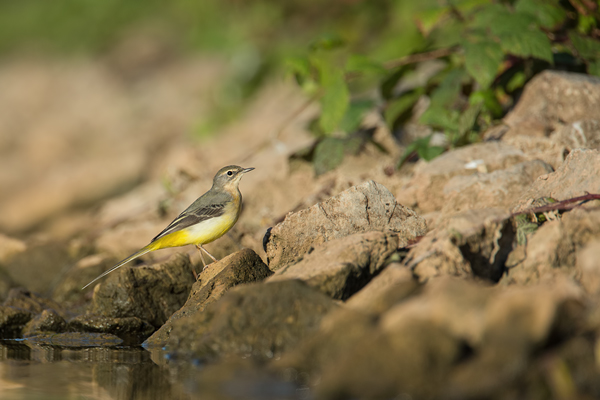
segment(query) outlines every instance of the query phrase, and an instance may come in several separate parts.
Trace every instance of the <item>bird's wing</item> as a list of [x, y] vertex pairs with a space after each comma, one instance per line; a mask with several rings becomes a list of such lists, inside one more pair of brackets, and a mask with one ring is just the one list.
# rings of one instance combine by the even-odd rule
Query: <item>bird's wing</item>
[[174, 220], [160, 233], [152, 239], [151, 243], [169, 234], [186, 228], [206, 220], [223, 215], [225, 211], [225, 203], [215, 203], [203, 207], [190, 210], [186, 210], [183, 212]]

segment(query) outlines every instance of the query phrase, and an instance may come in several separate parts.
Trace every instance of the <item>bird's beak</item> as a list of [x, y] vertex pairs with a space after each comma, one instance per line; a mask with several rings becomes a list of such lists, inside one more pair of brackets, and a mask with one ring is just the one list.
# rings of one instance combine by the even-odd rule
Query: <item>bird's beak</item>
[[251, 171], [255, 169], [254, 167], [249, 167], [251, 168], [246, 168], [241, 171], [244, 173], [246, 173]]

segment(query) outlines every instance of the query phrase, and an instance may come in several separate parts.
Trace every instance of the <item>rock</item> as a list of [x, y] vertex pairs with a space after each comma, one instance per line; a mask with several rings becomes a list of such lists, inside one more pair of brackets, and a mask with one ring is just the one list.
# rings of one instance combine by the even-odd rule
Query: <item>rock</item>
[[33, 313], [27, 310], [10, 306], [0, 305], [0, 337], [5, 338], [20, 337], [23, 328], [33, 317]]
[[27, 337], [42, 332], [62, 332], [66, 330], [67, 324], [63, 317], [60, 316], [56, 311], [49, 309], [45, 309], [30, 321], [26, 325], [23, 332], [23, 336]]
[[67, 304], [70, 309], [74, 311], [77, 309], [82, 312], [81, 308], [86, 305], [91, 297], [89, 291], [82, 289], [86, 284], [114, 265], [119, 260], [105, 254], [94, 254], [83, 258], [67, 271], [55, 287], [52, 293], [52, 299], [61, 304]]
[[485, 311], [485, 320], [481, 346], [476, 349], [474, 357], [456, 369], [451, 377], [448, 391], [457, 399], [490, 397], [509, 385], [519, 386], [520, 381], [528, 382], [525, 374], [531, 369], [533, 352], [550, 343], [561, 341], [583, 328], [584, 317], [584, 309], [581, 292], [573, 283], [565, 279], [551, 283], [497, 291], [490, 299]]
[[445, 153], [428, 162], [421, 162], [416, 166], [414, 175], [408, 186], [414, 187], [418, 207], [424, 212], [429, 212], [441, 210], [445, 202], [444, 189], [449, 180], [456, 176], [466, 176], [479, 173], [487, 173], [504, 169], [527, 160], [527, 155], [513, 147], [500, 142], [486, 142], [463, 147]]
[[[552, 141], [567, 148], [569, 151], [580, 148], [595, 149], [600, 149], [600, 119], [583, 119], [571, 123], [560, 127], [552, 133], [550, 137]], [[600, 112], [596, 114], [600, 118]]]
[[69, 321], [68, 326], [70, 330], [80, 332], [107, 333], [117, 336], [123, 340], [125, 345], [139, 345], [156, 330], [151, 324], [136, 317], [113, 318], [88, 314], [79, 316]]
[[14, 256], [21, 253], [25, 251], [27, 247], [25, 242], [8, 236], [0, 233], [0, 264], [5, 264], [11, 260]]
[[11, 290], [3, 304], [4, 306], [8, 306], [23, 309], [35, 314], [40, 314], [45, 310], [52, 310], [56, 312], [64, 318], [66, 314], [61, 305], [51, 299], [45, 298], [33, 292], [31, 292], [23, 288], [17, 288]]
[[310, 286], [335, 299], [344, 300], [351, 296], [369, 282], [373, 276], [377, 275], [384, 266], [386, 261], [398, 249], [398, 239], [396, 234], [373, 231], [348, 236], [331, 240], [304, 255], [302, 259], [294, 264], [279, 268], [272, 277], [268, 278], [268, 282], [293, 279], [299, 279], [305, 282]]
[[[230, 289], [242, 283], [258, 282], [273, 274], [255, 252], [249, 249], [244, 249], [212, 264], [199, 275], [198, 281], [194, 283], [189, 296], [183, 307], [174, 313], [161, 328], [144, 343], [152, 347], [162, 347], [167, 343], [175, 321], [180, 319], [197, 318], [197, 314], [202, 313], [205, 308], [219, 299]], [[184, 325], [184, 320], [179, 323]]]
[[421, 282], [433, 277], [441, 275], [447, 275], [469, 277], [475, 276], [496, 282], [500, 279], [505, 270], [505, 263], [512, 248], [513, 241], [515, 234], [509, 215], [505, 210], [491, 208], [487, 209], [465, 211], [449, 218], [422, 239], [409, 251], [405, 262]]
[[520, 163], [506, 169], [494, 171], [490, 173], [478, 173], [466, 176], [456, 176], [449, 180], [443, 188], [445, 203], [441, 211], [446, 214], [454, 213], [465, 210], [499, 207], [509, 209], [515, 199], [528, 189], [539, 176], [553, 172], [553, 168], [541, 160], [535, 160]]
[[[533, 393], [540, 393], [540, 388], [548, 388], [555, 393], [561, 393], [562, 398], [580, 398], [587, 397], [591, 399], [600, 397], [600, 383], [596, 369], [596, 360], [595, 353], [597, 349], [595, 341], [584, 334], [580, 334], [564, 342], [558, 343], [551, 353], [536, 360], [527, 370], [518, 385], [509, 385], [495, 388], [494, 395], [498, 398], [508, 398], [515, 397], [524, 398]], [[573, 383], [565, 385], [565, 378]], [[556, 377], [549, 381], [548, 376]]]
[[183, 305], [194, 282], [192, 271], [193, 267], [187, 255], [176, 254], [166, 262], [158, 265], [135, 267], [125, 266], [109, 275], [95, 287], [92, 302], [92, 314], [100, 315], [114, 318], [137, 317], [148, 322], [156, 328], [165, 323], [169, 317]]
[[422, 292], [394, 305], [378, 318], [347, 308], [334, 311], [324, 318], [317, 333], [303, 342], [273, 365], [282, 369], [296, 368], [301, 373], [309, 373], [309, 385], [314, 387], [318, 398], [393, 398], [401, 393], [414, 398], [491, 398], [495, 392], [517, 381], [524, 382], [526, 372], [537, 356], [535, 352], [556, 338], [568, 337], [579, 330], [583, 321], [581, 293], [572, 283], [564, 281], [524, 288], [520, 287], [511, 290], [453, 278], [445, 277], [431, 280], [423, 286]]
[[413, 398], [432, 398], [441, 397], [441, 387], [452, 367], [463, 356], [461, 342], [442, 328], [427, 322], [416, 322], [410, 325], [399, 327], [392, 332], [378, 331], [374, 334], [366, 336], [345, 351], [341, 357], [323, 365], [322, 374], [319, 384], [314, 387], [317, 397], [325, 399], [334, 398], [394, 398], [400, 393], [407, 394]]
[[569, 154], [564, 163], [559, 169], [552, 173], [540, 176], [527, 191], [525, 191], [515, 203], [515, 210], [520, 210], [529, 206], [532, 199], [537, 199], [543, 197], [551, 197], [559, 200], [563, 200], [583, 195], [587, 193], [600, 193], [600, 177], [597, 172], [600, 170], [600, 153], [598, 150], [576, 149]]
[[0, 268], [0, 301], [3, 301], [7, 296], [11, 289], [16, 288], [18, 285], [12, 278], [1, 266]]
[[527, 84], [519, 101], [512, 111], [504, 118], [504, 122], [512, 128], [504, 135], [523, 135], [546, 136], [562, 124], [568, 124], [587, 119], [593, 119], [600, 120], [600, 79], [589, 75], [547, 70], [537, 75]]
[[511, 135], [502, 138], [502, 142], [515, 148], [523, 152], [531, 160], [542, 160], [556, 170], [560, 167], [569, 153], [569, 150], [562, 144], [548, 137], [543, 137], [524, 135]]
[[376, 230], [381, 231], [389, 231], [399, 234], [401, 246], [406, 244], [409, 240], [426, 233], [425, 221], [413, 211], [397, 203], [393, 195], [383, 186], [373, 181], [369, 181], [361, 185], [353, 187], [323, 202], [301, 211], [288, 214], [283, 222], [273, 227], [267, 234], [265, 238], [265, 246], [270, 270], [276, 270], [293, 263], [310, 249], [324, 242], [352, 234]]
[[316, 331], [323, 316], [337, 306], [332, 299], [297, 280], [287, 280], [278, 282], [244, 284], [233, 288], [217, 301], [210, 304], [202, 312], [193, 314], [190, 318], [181, 318], [173, 322], [167, 349], [178, 354], [205, 358], [230, 354], [245, 355], [253, 355], [259, 359], [272, 358], [294, 347], [302, 339]]
[[112, 334], [98, 333], [65, 332], [63, 333], [42, 333], [26, 338], [25, 343], [33, 345], [37, 345], [56, 346], [64, 348], [78, 348], [101, 347], [112, 347], [121, 345], [125, 342], [120, 338]]
[[349, 307], [364, 312], [379, 315], [395, 304], [417, 294], [421, 286], [408, 268], [398, 263], [394, 263], [389, 265], [378, 275], [374, 278], [363, 288], [347, 300], [345, 304]]
[[582, 286], [587, 293], [594, 296], [600, 295], [600, 265], [597, 260], [600, 260], [600, 237], [592, 238], [588, 243], [579, 246], [580, 248], [576, 253], [576, 268], [580, 275], [580, 281]]
[[[449, 373], [452, 366], [461, 357], [462, 349], [460, 341], [444, 326], [427, 319], [432, 315], [424, 311], [420, 320], [412, 319], [405, 324], [383, 325], [381, 320], [352, 308], [347, 307], [334, 311], [324, 318], [318, 332], [276, 363], [281, 368], [295, 368], [311, 377], [309, 382], [316, 392], [318, 398], [393, 398], [400, 393], [405, 393], [414, 398], [430, 398], [443, 388], [439, 385]], [[382, 318], [402, 304], [423, 300], [422, 295], [417, 295], [384, 313]], [[460, 304], [446, 304], [445, 307], [460, 309]], [[452, 294], [461, 294], [459, 289]]]
[[26, 251], [16, 254], [4, 265], [4, 269], [19, 286], [25, 287], [29, 290], [39, 293], [48, 293], [50, 288], [55, 284], [57, 277], [61, 275], [74, 261], [72, 254], [70, 254], [68, 247], [64, 242], [56, 242], [45, 240], [38, 240], [28, 244]]
[[[579, 262], [577, 257], [579, 253], [600, 237], [600, 211], [578, 208], [563, 214], [560, 220], [546, 222], [540, 227], [528, 238], [525, 250], [525, 258], [512, 267], [502, 279], [502, 284], [530, 284], [547, 280], [553, 280], [559, 277], [565, 276], [581, 283], [590, 290], [593, 290], [593, 281], [585, 282], [587, 278], [591, 278], [590, 274], [594, 275], [594, 270], [584, 258]], [[592, 250], [586, 250], [587, 254]], [[585, 267], [584, 271], [579, 267]]]

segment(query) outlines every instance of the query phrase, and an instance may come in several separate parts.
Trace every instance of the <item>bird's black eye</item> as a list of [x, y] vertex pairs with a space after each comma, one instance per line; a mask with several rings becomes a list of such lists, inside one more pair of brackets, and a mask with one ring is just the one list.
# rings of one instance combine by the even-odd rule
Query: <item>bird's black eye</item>
[[227, 171], [227, 175], [230, 176], [234, 175], [232, 174], [234, 173], [230, 170], [231, 171]]

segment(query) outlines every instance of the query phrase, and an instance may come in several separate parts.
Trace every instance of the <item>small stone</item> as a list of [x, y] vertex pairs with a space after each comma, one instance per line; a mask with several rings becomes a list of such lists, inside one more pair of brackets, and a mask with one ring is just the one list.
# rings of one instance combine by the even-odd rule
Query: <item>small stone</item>
[[19, 337], [25, 325], [33, 318], [33, 314], [29, 311], [20, 308], [2, 305], [0, 308], [0, 338], [8, 338]]
[[66, 330], [67, 324], [64, 318], [59, 315], [56, 311], [50, 309], [42, 310], [42, 313], [33, 318], [25, 327], [23, 334], [25, 336], [30, 336], [42, 332], [62, 332]]

